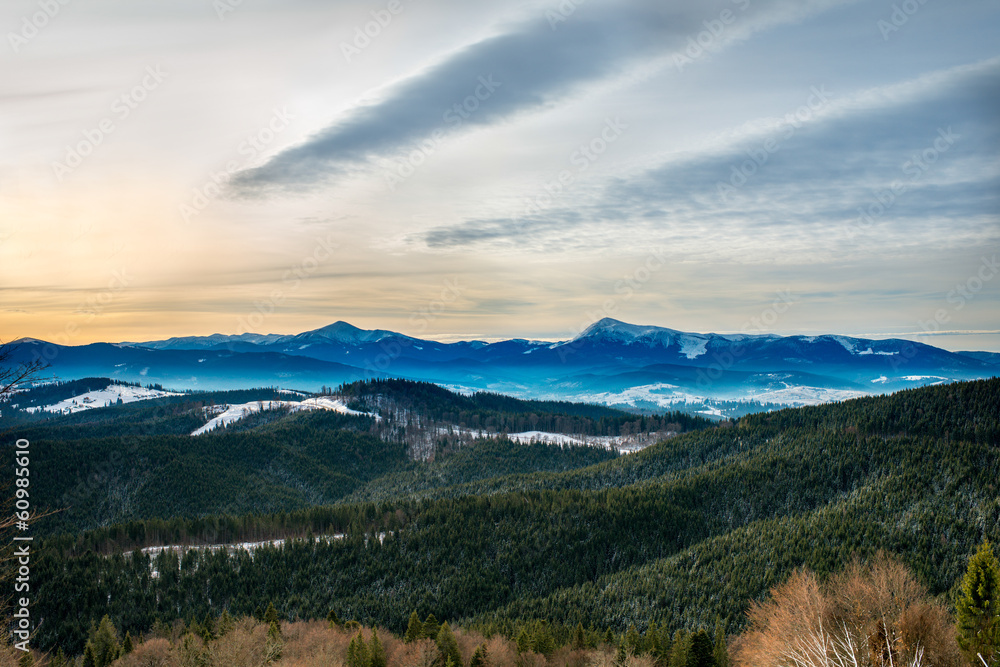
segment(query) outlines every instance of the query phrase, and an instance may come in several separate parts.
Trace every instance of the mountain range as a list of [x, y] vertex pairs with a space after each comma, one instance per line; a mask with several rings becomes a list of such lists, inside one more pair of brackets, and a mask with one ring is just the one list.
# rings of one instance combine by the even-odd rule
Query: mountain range
[[23, 338], [15, 350], [18, 359], [45, 359], [53, 376], [63, 380], [97, 376], [180, 389], [234, 389], [252, 386], [275, 386], [312, 391], [362, 379], [393, 377], [430, 381], [459, 391], [490, 390], [527, 398], [570, 400], [645, 409], [681, 408], [724, 417], [780, 406], [813, 404], [925, 385], [997, 376], [1000, 355], [986, 352], [951, 352], [919, 342], [897, 339], [877, 340], [836, 335], [805, 336], [693, 333], [653, 326], [639, 326], [605, 317], [571, 339], [557, 342], [517, 339], [489, 342], [474, 340], [446, 343], [421, 339], [386, 330], [363, 330], [343, 321], [295, 335], [261, 334], [194, 336], [155, 341], [64, 346]]

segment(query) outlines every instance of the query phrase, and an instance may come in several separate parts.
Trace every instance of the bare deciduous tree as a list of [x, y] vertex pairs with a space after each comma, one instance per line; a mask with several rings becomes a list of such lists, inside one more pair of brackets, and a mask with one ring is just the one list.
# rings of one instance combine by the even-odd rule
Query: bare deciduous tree
[[769, 601], [755, 604], [749, 612], [751, 628], [745, 636], [735, 657], [735, 664], [759, 667], [957, 667], [962, 664], [956, 641], [954, 625], [946, 609], [930, 600], [926, 590], [904, 565], [881, 554], [868, 564], [854, 562], [841, 573], [823, 582], [807, 570], [799, 570], [786, 582], [773, 590]]

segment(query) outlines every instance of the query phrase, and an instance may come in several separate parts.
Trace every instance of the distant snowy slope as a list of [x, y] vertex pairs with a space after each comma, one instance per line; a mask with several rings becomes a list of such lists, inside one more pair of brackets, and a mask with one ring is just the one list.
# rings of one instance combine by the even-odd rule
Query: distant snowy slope
[[277, 409], [288, 408], [293, 412], [304, 410], [327, 410], [349, 415], [360, 416], [370, 416], [378, 420], [380, 416], [370, 413], [361, 412], [348, 408], [341, 400], [330, 397], [318, 397], [306, 399], [300, 402], [292, 401], [256, 401], [242, 404], [215, 406], [205, 410], [210, 414], [215, 414], [206, 424], [192, 432], [191, 436], [198, 436], [239, 421], [255, 413]]
[[87, 392], [51, 405], [25, 408], [30, 412], [73, 413], [85, 410], [117, 404], [119, 400], [123, 403], [128, 403], [179, 394], [153, 389], [115, 384], [111, 384], [105, 389]]

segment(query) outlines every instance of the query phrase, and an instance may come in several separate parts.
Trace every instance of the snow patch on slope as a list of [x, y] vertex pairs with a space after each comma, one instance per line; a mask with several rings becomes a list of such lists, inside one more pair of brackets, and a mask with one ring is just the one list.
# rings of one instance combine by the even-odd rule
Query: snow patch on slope
[[26, 408], [27, 412], [75, 413], [90, 409], [114, 405], [121, 399], [122, 403], [129, 403], [168, 396], [179, 395], [176, 393], [140, 387], [113, 384], [102, 390], [92, 391], [47, 406]]
[[343, 401], [330, 397], [317, 397], [306, 399], [300, 402], [275, 400], [271, 401], [258, 401], [241, 404], [216, 406], [206, 410], [214, 412], [215, 416], [204, 425], [190, 434], [194, 436], [202, 435], [218, 428], [227, 426], [258, 412], [285, 408], [289, 408], [292, 412], [321, 409], [356, 416], [370, 416], [380, 421], [381, 417], [372, 413], [361, 412], [348, 408]]
[[681, 348], [680, 352], [689, 359], [694, 359], [706, 353], [708, 338], [684, 337], [680, 339]]

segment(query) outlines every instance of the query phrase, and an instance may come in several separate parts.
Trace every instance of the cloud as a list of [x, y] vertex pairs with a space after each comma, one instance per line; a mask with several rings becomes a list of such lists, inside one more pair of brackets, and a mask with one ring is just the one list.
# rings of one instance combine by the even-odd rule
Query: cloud
[[606, 249], [643, 239], [675, 248], [680, 253], [705, 252], [705, 246], [720, 241], [718, 252], [749, 258], [749, 248], [769, 257], [778, 247], [828, 252], [877, 251], [871, 244], [889, 239], [901, 248], [953, 243], [961, 245], [999, 236], [1000, 207], [1000, 58], [925, 75], [910, 81], [840, 96], [816, 87], [802, 92], [802, 105], [781, 118], [759, 119], [731, 132], [705, 149], [673, 157], [656, 167], [609, 181], [595, 201], [570, 208], [556, 205], [521, 217], [472, 219], [433, 228], [410, 239], [436, 250], [483, 248], [547, 251], [585, 246]]
[[[805, 3], [786, 0], [714, 0], [702, 3], [633, 2], [594, 2], [579, 6], [571, 13], [543, 13], [445, 57], [441, 62], [390, 87], [378, 101], [358, 107], [302, 144], [278, 153], [262, 166], [239, 173], [232, 181], [236, 191], [244, 194], [275, 189], [302, 189], [364, 169], [373, 161], [414, 150], [424, 142], [436, 143], [459, 131], [494, 124], [559, 103], [589, 83], [600, 81], [639, 61], [681, 52], [692, 38], [716, 24], [720, 31], [712, 40], [714, 49], [774, 22], [794, 20], [846, 0], [811, 0]], [[725, 11], [730, 19], [725, 26], [718, 19]]]

